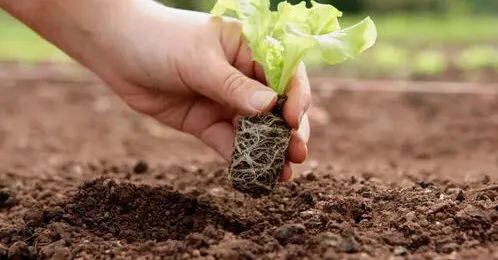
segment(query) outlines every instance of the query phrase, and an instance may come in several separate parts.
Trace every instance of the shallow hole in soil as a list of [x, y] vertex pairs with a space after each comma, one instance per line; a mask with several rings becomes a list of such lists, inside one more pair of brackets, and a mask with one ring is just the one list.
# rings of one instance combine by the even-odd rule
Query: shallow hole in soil
[[184, 239], [188, 234], [202, 231], [209, 224], [237, 234], [249, 229], [251, 224], [236, 218], [237, 216], [223, 214], [215, 205], [207, 200], [200, 200], [192, 194], [182, 194], [169, 187], [161, 187], [139, 186], [128, 183], [118, 183], [111, 179], [102, 178], [84, 184], [76, 195], [64, 208], [65, 213], [62, 219], [72, 225], [82, 227], [99, 236], [123, 238], [129, 241], [140, 240], [152, 240], [161, 241], [169, 239]]

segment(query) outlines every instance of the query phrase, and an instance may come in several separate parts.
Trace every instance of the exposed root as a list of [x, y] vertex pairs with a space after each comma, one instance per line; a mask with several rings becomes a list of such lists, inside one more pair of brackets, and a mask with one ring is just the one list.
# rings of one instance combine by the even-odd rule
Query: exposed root
[[235, 148], [229, 171], [229, 178], [234, 188], [255, 197], [269, 194], [273, 189], [282, 173], [291, 134], [291, 131], [282, 117], [275, 113], [267, 113], [240, 119], [235, 144]]

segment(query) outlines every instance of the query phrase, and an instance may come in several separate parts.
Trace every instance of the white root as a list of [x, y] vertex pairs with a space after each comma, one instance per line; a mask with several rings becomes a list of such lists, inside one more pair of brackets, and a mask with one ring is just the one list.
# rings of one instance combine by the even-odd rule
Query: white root
[[239, 190], [250, 194], [254, 196], [258, 196], [270, 193], [273, 189], [282, 172], [285, 161], [286, 152], [290, 141], [290, 130], [282, 118], [271, 113], [268, 113], [251, 117], [243, 118], [239, 121], [237, 136], [235, 143], [235, 149], [229, 171], [229, 179], [234, 187]]

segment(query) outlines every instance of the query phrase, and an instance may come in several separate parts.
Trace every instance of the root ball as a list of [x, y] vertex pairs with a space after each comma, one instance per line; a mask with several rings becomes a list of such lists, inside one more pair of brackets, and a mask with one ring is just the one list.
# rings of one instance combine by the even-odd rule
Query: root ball
[[235, 143], [235, 148], [229, 170], [229, 178], [234, 188], [250, 195], [254, 197], [258, 197], [270, 194], [274, 188], [283, 170], [284, 165], [291, 134], [291, 130], [280, 114], [274, 110], [272, 113], [267, 113], [254, 116], [241, 118], [239, 121]]

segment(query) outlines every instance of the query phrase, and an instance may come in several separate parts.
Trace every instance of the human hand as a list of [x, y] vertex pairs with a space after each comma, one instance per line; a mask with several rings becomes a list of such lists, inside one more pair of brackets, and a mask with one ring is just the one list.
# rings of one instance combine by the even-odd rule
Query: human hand
[[[113, 90], [133, 109], [153, 117], [166, 125], [195, 136], [214, 149], [228, 161], [231, 157], [235, 134], [233, 124], [238, 115], [249, 115], [269, 111], [276, 102], [277, 94], [265, 85], [264, 73], [259, 65], [252, 61], [251, 51], [244, 42], [239, 22], [226, 18], [213, 17], [207, 14], [168, 8], [149, 0], [126, 0], [117, 5], [111, 0], [63, 1], [44, 1], [34, 4], [26, 0], [21, 0], [12, 8], [20, 8], [23, 2], [32, 9], [37, 4], [48, 13], [43, 17], [57, 17], [54, 21], [48, 20], [38, 21], [26, 14], [25, 22], [104, 79]], [[288, 89], [287, 100], [283, 112], [284, 117], [293, 132], [288, 152], [288, 162], [301, 163], [307, 158], [307, 142], [309, 138], [309, 124], [306, 112], [310, 102], [310, 87], [303, 64], [298, 70]], [[288, 181], [292, 175], [290, 164], [286, 163], [281, 180]], [[23, 18], [22, 12], [18, 17]]]
[[[111, 59], [112, 77], [108, 77], [110, 86], [133, 108], [154, 118], [167, 125], [184, 132], [192, 134], [220, 153], [228, 161], [232, 153], [235, 134], [233, 124], [238, 114], [246, 115], [269, 111], [275, 103], [277, 97], [275, 92], [265, 86], [265, 78], [261, 67], [252, 61], [251, 51], [243, 41], [240, 24], [236, 21], [212, 17], [206, 14], [154, 7], [150, 9], [144, 8], [142, 15], [116, 29], [122, 31], [121, 39], [123, 43], [116, 47], [116, 56]], [[288, 161], [296, 163], [302, 163], [307, 155], [307, 143], [309, 136], [309, 123], [305, 113], [308, 107], [310, 95], [309, 84], [304, 66], [301, 66], [289, 88], [288, 99], [284, 108], [284, 118], [294, 130], [289, 148]], [[290, 167], [288, 163], [281, 180], [288, 180], [292, 177]], [[147, 29], [137, 30], [136, 25]], [[140, 45], [140, 49], [131, 48]]]

